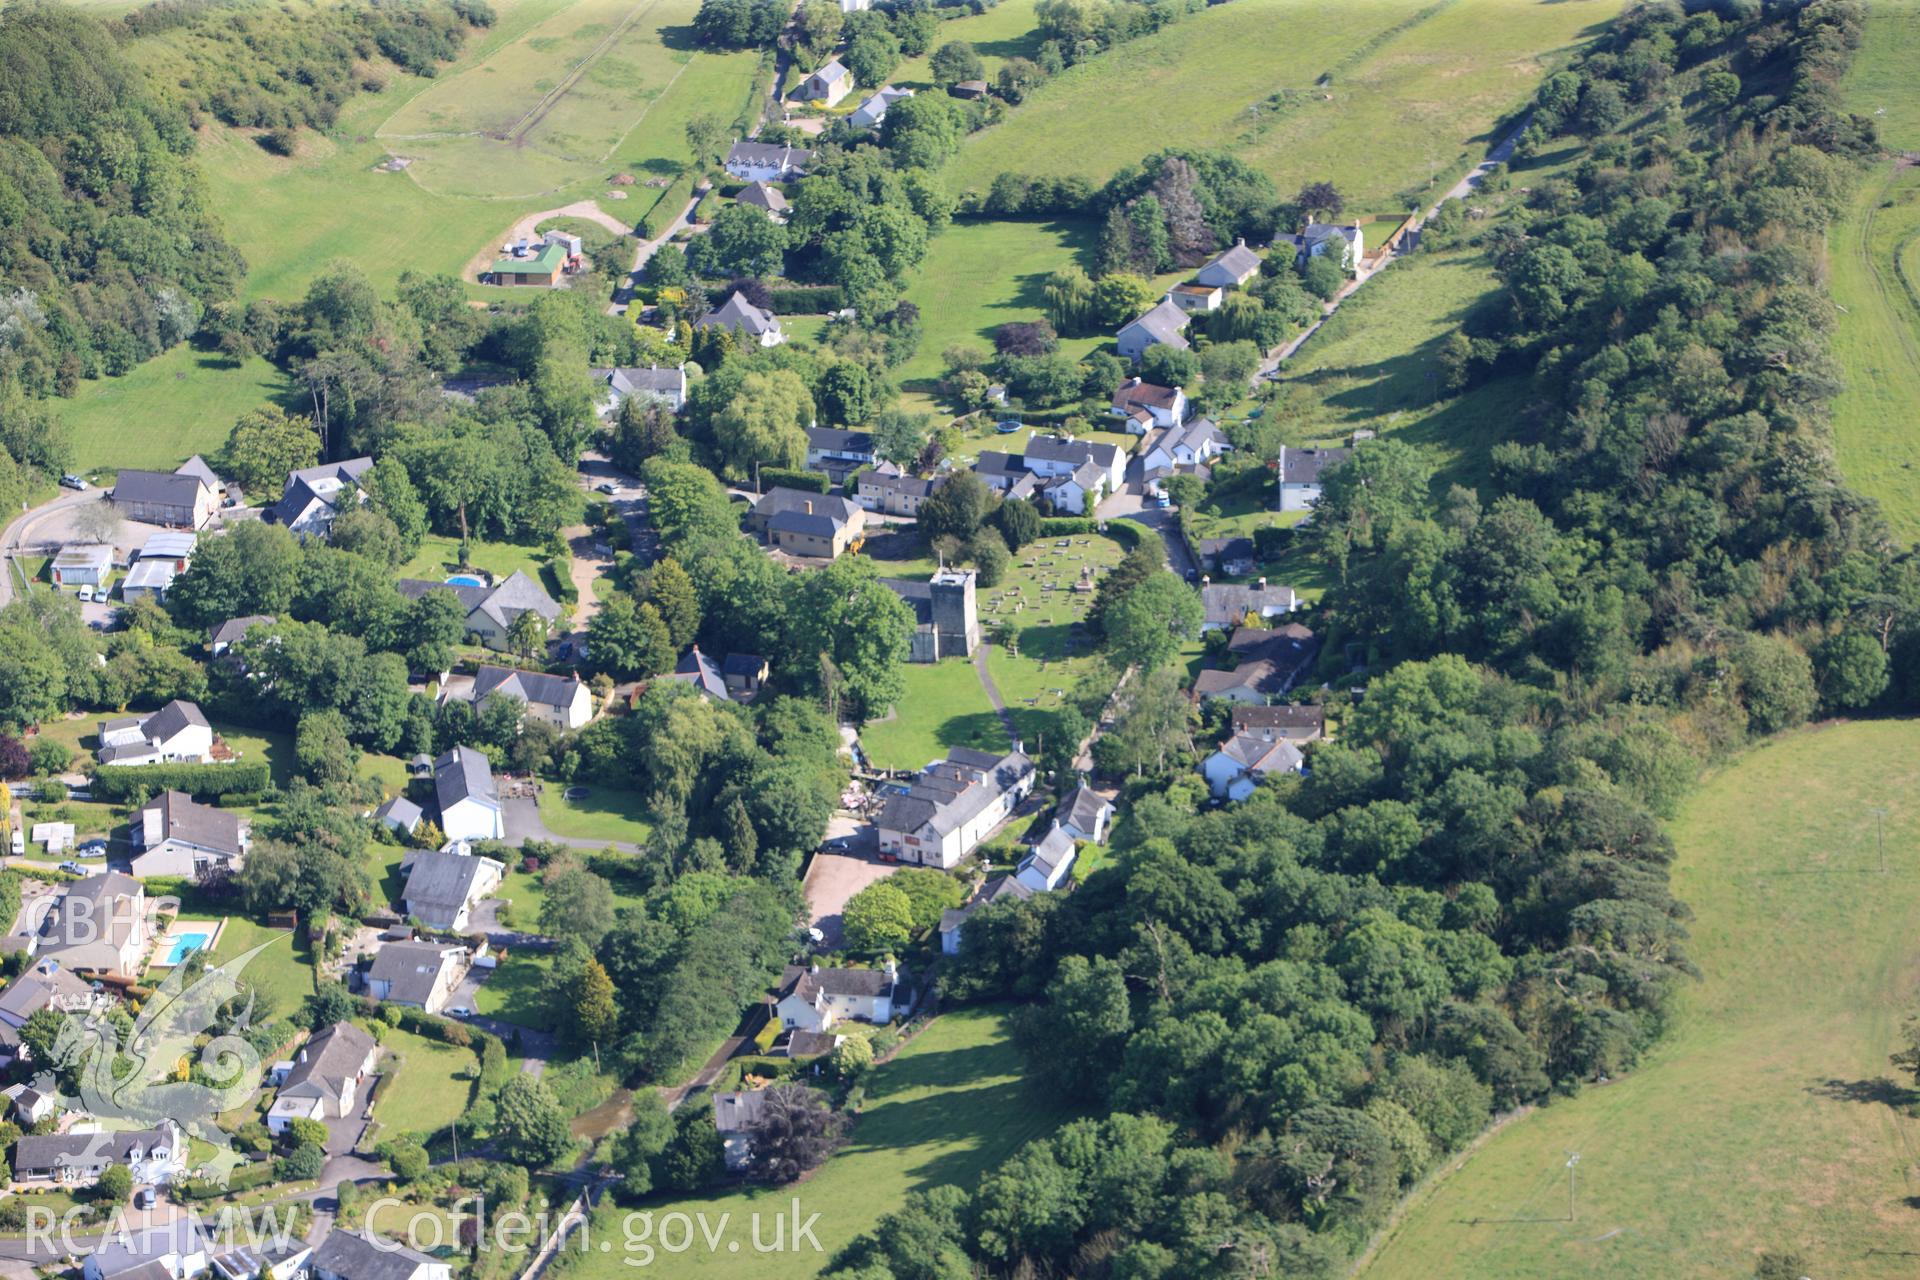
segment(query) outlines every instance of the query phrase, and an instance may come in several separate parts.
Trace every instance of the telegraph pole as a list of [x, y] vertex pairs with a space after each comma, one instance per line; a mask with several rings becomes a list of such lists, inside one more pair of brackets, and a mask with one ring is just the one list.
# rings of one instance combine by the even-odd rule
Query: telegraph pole
[[1884, 844], [1884, 818], [1888, 811], [1883, 807], [1876, 807], [1869, 810], [1876, 819], [1876, 838], [1878, 849], [1879, 869], [1881, 874], [1886, 874], [1886, 868]]
[[1567, 1221], [1572, 1222], [1575, 1218], [1576, 1167], [1581, 1157], [1579, 1153], [1569, 1153], [1569, 1158], [1566, 1163], [1569, 1180], [1568, 1185], [1568, 1210]]

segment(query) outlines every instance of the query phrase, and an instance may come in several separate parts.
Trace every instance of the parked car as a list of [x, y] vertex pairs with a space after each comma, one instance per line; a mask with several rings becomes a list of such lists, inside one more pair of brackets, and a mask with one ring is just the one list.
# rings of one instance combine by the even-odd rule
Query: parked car
[[59, 871], [77, 875], [85, 875], [87, 869], [80, 863], [71, 860], [61, 861], [58, 867]]
[[82, 585], [78, 590], [78, 598], [83, 602], [92, 602], [95, 597], [95, 590], [93, 586], [89, 585]]
[[137, 1209], [151, 1209], [155, 1207], [158, 1201], [157, 1190], [150, 1186], [142, 1189], [136, 1193], [134, 1202]]
[[610, 482], [603, 482], [595, 486], [595, 490], [601, 494], [612, 495], [617, 492], [618, 486]]
[[466, 1018], [472, 1016], [473, 1011], [469, 1006], [463, 1005], [455, 1005], [448, 1009], [449, 1015], [455, 1018]]
[[93, 838], [77, 846], [76, 851], [81, 857], [105, 857], [108, 851], [108, 842], [102, 838]]
[[87, 491], [90, 487], [88, 482], [75, 474], [69, 473], [62, 475], [59, 481], [59, 486], [78, 491]]

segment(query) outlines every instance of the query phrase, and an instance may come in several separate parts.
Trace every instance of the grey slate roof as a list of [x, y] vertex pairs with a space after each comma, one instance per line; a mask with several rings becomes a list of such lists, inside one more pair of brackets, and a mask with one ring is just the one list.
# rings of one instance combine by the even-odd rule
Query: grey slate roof
[[434, 590], [444, 590], [454, 595], [465, 613], [471, 614], [490, 594], [489, 587], [416, 579], [401, 579], [396, 584], [397, 591], [407, 600], [416, 600]]
[[72, 998], [87, 996], [92, 994], [93, 986], [56, 961], [40, 961], [19, 976], [0, 996], [0, 1013], [23, 1022], [57, 997]]
[[339, 1022], [312, 1037], [299, 1052], [296, 1062], [279, 1092], [280, 1098], [323, 1098], [338, 1102], [347, 1083], [355, 1077], [377, 1044], [370, 1035], [351, 1023]]
[[396, 940], [382, 945], [369, 971], [369, 978], [390, 983], [387, 999], [400, 1003], [423, 1005], [432, 992], [438, 975], [447, 961], [445, 953], [455, 948], [450, 944]]
[[208, 721], [197, 704], [183, 700], [176, 699], [169, 702], [151, 716], [143, 720], [142, 730], [150, 741], [166, 741], [191, 726], [210, 727]]
[[764, 1113], [764, 1091], [747, 1091], [730, 1093], [715, 1093], [713, 1103], [716, 1129], [722, 1133], [740, 1133], [754, 1128], [760, 1121]]
[[402, 895], [409, 914], [420, 915], [423, 907], [442, 907], [449, 915], [472, 903], [482, 877], [499, 866], [497, 862], [480, 856], [438, 851], [422, 851], [413, 855]]
[[1090, 787], [1082, 784], [1062, 798], [1056, 810], [1056, 822], [1069, 824], [1082, 831], [1092, 832], [1097, 825], [1102, 812], [1111, 809], [1111, 803]]
[[724, 701], [729, 697], [722, 671], [695, 645], [677, 661], [675, 670], [669, 678], [683, 681], [692, 685], [697, 691], [715, 699]]
[[248, 630], [254, 626], [272, 626], [278, 621], [273, 615], [248, 615], [227, 620], [210, 629], [209, 636], [209, 645], [230, 645], [244, 638]]
[[166, 504], [192, 507], [198, 500], [201, 489], [210, 487], [195, 475], [130, 469], [118, 472], [112, 494], [114, 501]]
[[1078, 464], [1090, 461], [1095, 463], [1103, 470], [1110, 470], [1121, 455], [1118, 447], [1112, 444], [1069, 439], [1050, 435], [1035, 435], [1027, 441], [1025, 459]]
[[1325, 471], [1346, 461], [1351, 457], [1353, 449], [1344, 447], [1314, 448], [1290, 448], [1283, 445], [1279, 450], [1278, 469], [1281, 485], [1306, 484], [1319, 484]]
[[97, 1170], [109, 1164], [125, 1163], [132, 1149], [149, 1150], [158, 1141], [171, 1139], [172, 1135], [158, 1128], [150, 1130], [139, 1130], [60, 1134], [21, 1137], [16, 1144], [14, 1166], [16, 1177], [29, 1171], [40, 1175], [66, 1165]]
[[814, 1057], [832, 1051], [839, 1037], [835, 1032], [795, 1030], [790, 1033], [787, 1049], [789, 1058]]
[[740, 141], [731, 146], [725, 162], [726, 166], [741, 165], [756, 167], [777, 166], [784, 171], [803, 173], [814, 157], [814, 151], [787, 145]]
[[1206, 271], [1217, 269], [1236, 277], [1244, 277], [1260, 268], [1260, 258], [1241, 241], [1206, 264], [1201, 270]]
[[897, 986], [897, 978], [880, 969], [830, 968], [823, 967], [816, 970], [796, 965], [784, 969], [779, 993], [782, 997], [791, 993], [810, 1003], [819, 994], [847, 997], [876, 997], [890, 994]]
[[510, 624], [514, 616], [526, 611], [533, 611], [550, 622], [558, 618], [560, 611], [558, 604], [535, 581], [522, 571], [517, 570], [506, 579], [493, 587], [477, 608], [503, 627]]
[[591, 376], [603, 382], [613, 391], [623, 396], [638, 393], [647, 393], [674, 400], [684, 397], [687, 381], [684, 366], [649, 366], [643, 367], [596, 368], [590, 371]]
[[435, 1259], [391, 1240], [378, 1248], [359, 1233], [334, 1228], [315, 1251], [310, 1264], [314, 1271], [343, 1277], [347, 1280], [406, 1280], [420, 1267], [433, 1264]]
[[477, 703], [494, 694], [517, 698], [529, 704], [565, 709], [571, 706], [583, 683], [576, 677], [555, 675], [482, 664], [476, 670], [473, 699]]
[[497, 797], [489, 762], [477, 748], [457, 745], [435, 760], [435, 796], [443, 811], [472, 795], [491, 801]]
[[806, 432], [809, 448], [825, 452], [858, 454], [869, 458], [873, 456], [873, 438], [870, 433], [834, 428], [816, 427], [807, 427]]
[[267, 521], [291, 527], [304, 518], [310, 510], [317, 505], [331, 510], [334, 505], [330, 499], [321, 495], [306, 480], [295, 477], [289, 479], [280, 499], [263, 514]]
[[375, 819], [410, 833], [425, 816], [419, 805], [404, 797], [395, 797], [375, 809]]
[[175, 474], [193, 477], [210, 488], [219, 488], [222, 482], [208, 463], [200, 455], [195, 454], [175, 470]]
[[1211, 626], [1238, 627], [1249, 614], [1262, 615], [1269, 609], [1291, 612], [1298, 604], [1297, 595], [1290, 586], [1280, 585], [1209, 584], [1202, 588], [1204, 621]]
[[753, 516], [770, 519], [781, 514], [807, 514], [810, 507], [813, 515], [827, 517], [836, 523], [843, 524], [853, 519], [860, 508], [849, 499], [783, 487], [775, 487], [757, 500], [752, 509]]
[[743, 188], [735, 197], [737, 203], [750, 205], [761, 208], [770, 213], [781, 213], [787, 211], [789, 204], [781, 191], [764, 181], [756, 181]]
[[171, 838], [212, 851], [238, 857], [242, 852], [242, 819], [239, 814], [196, 802], [187, 794], [177, 791], [166, 791], [149, 804], [159, 812], [159, 831], [148, 830], [143, 833], [147, 847], [154, 847]]
[[1169, 299], [1163, 299], [1159, 304], [1122, 328], [1122, 332], [1136, 326], [1143, 328], [1158, 344], [1173, 346], [1178, 349], [1186, 349], [1190, 345], [1184, 334], [1189, 322], [1187, 313]]
[[746, 300], [740, 293], [736, 292], [723, 303], [696, 322], [696, 327], [723, 326], [758, 336], [779, 327], [772, 313], [761, 309]]
[[953, 748], [946, 761], [936, 762], [923, 771], [905, 794], [890, 795], [877, 822], [882, 829], [913, 833], [927, 827], [942, 836], [965, 824], [1032, 771], [1032, 761], [1019, 750], [997, 755], [965, 748]]
[[1056, 823], [1020, 864], [1022, 868], [1032, 866], [1040, 870], [1046, 878], [1051, 879], [1058, 868], [1072, 859], [1075, 853], [1075, 844], [1072, 836]]
[[111, 972], [120, 962], [119, 949], [136, 927], [132, 898], [145, 893], [139, 880], [123, 873], [107, 871], [69, 883], [62, 899], [42, 920], [40, 956], [59, 960], [64, 967]]
[[1326, 722], [1325, 707], [1312, 704], [1275, 704], [1262, 706], [1243, 705], [1233, 708], [1231, 723], [1235, 733], [1256, 733], [1272, 732], [1298, 739], [1315, 736], [1324, 731]]
[[1244, 767], [1248, 773], [1258, 775], [1299, 770], [1304, 761], [1304, 756], [1297, 746], [1284, 738], [1269, 742], [1253, 735], [1237, 734], [1221, 746], [1221, 752]]

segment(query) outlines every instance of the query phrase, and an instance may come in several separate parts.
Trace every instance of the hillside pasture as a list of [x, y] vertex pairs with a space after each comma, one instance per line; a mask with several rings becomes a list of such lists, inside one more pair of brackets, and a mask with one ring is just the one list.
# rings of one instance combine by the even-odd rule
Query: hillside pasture
[[89, 470], [97, 467], [171, 469], [195, 453], [210, 454], [222, 448], [235, 421], [246, 413], [271, 403], [299, 408], [292, 382], [262, 356], [240, 362], [182, 344], [118, 377], [82, 381], [71, 399], [53, 405], [72, 433], [76, 469]]
[[[931, 52], [950, 42], [969, 42], [982, 59], [986, 79], [992, 84], [1001, 66], [1012, 57], [1036, 58], [1042, 41], [1037, 25], [1036, 0], [1004, 0], [985, 11], [942, 21], [927, 54], [904, 60], [889, 78], [890, 83], [925, 91], [934, 87], [929, 66]], [[934, 12], [939, 15], [950, 10], [935, 8]]]
[[1528, 100], [1545, 69], [1618, 12], [1612, 0], [1444, 0], [1419, 8], [1403, 0], [1356, 0], [1333, 7], [1302, 0], [1242, 0], [1209, 8], [1074, 67], [1040, 88], [1002, 123], [972, 136], [947, 171], [952, 190], [986, 189], [998, 172], [1081, 175], [1102, 182], [1122, 167], [1167, 146], [1227, 149], [1273, 177], [1285, 195], [1311, 180], [1332, 180], [1355, 208], [1399, 207], [1407, 193], [1442, 189], [1484, 155], [1502, 121]]
[[[1617, 1276], [1722, 1277], [1751, 1275], [1760, 1250], [1797, 1251], [1813, 1276], [1906, 1277], [1913, 1275], [1914, 1154], [1920, 1135], [1909, 1086], [1887, 1063], [1902, 1019], [1920, 1008], [1912, 920], [1920, 905], [1920, 722], [1882, 720], [1803, 730], [1748, 753], [1703, 784], [1675, 822], [1674, 892], [1694, 909], [1689, 952], [1704, 976], [1682, 991], [1668, 1035], [1633, 1073], [1512, 1121], [1419, 1190], [1362, 1275], [1367, 1280]], [[1568, 1220], [1568, 1156], [1580, 1158], [1574, 1216]], [[1879, 871], [1875, 810], [1884, 810], [1887, 872]]]

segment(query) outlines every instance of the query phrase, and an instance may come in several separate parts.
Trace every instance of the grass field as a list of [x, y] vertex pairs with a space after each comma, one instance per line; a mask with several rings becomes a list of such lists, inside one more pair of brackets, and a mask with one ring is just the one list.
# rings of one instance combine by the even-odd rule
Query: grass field
[[[482, 570], [500, 581], [518, 570], [539, 582], [546, 557], [544, 544], [500, 542], [475, 539], [469, 545], [469, 563], [471, 568]], [[460, 571], [458, 556], [460, 541], [457, 536], [427, 535], [414, 557], [394, 571], [396, 578], [417, 578], [438, 581]]]
[[1447, 0], [1421, 7], [1412, 0], [1358, 0], [1332, 7], [1301, 0], [1244, 0], [1208, 9], [1068, 70], [1036, 92], [1003, 123], [971, 137], [947, 172], [952, 190], [985, 189], [999, 172], [1078, 173], [1100, 182], [1124, 166], [1168, 145], [1228, 149], [1274, 178], [1285, 195], [1311, 180], [1332, 180], [1355, 208], [1396, 207], [1412, 191], [1441, 190], [1484, 154], [1498, 122], [1529, 99], [1546, 66], [1618, 12], [1612, 0]]
[[73, 398], [54, 407], [72, 431], [76, 468], [86, 471], [96, 467], [170, 469], [195, 453], [210, 454], [221, 448], [238, 417], [270, 403], [294, 405], [291, 381], [264, 358], [258, 356], [237, 364], [225, 357], [181, 345], [119, 377], [80, 382]]
[[[972, 44], [982, 60], [987, 81], [992, 84], [1002, 64], [1012, 57], [1036, 58], [1042, 41], [1037, 30], [1036, 0], [1004, 0], [983, 12], [942, 21], [929, 51], [950, 42], [963, 41]], [[904, 60], [888, 79], [892, 84], [924, 90], [934, 87], [928, 63], [930, 54]], [[935, 14], [945, 13], [945, 9], [935, 8]]]
[[390, 1026], [382, 1035], [381, 1071], [389, 1077], [381, 1086], [374, 1107], [374, 1118], [387, 1129], [429, 1135], [449, 1125], [465, 1111], [473, 1088], [466, 1076], [477, 1062], [473, 1052]]
[[[655, 1212], [704, 1213], [709, 1224], [730, 1213], [730, 1237], [741, 1241], [738, 1252], [697, 1248], [681, 1254], [658, 1253], [647, 1272], [663, 1276], [724, 1276], [731, 1280], [787, 1279], [818, 1274], [834, 1252], [921, 1190], [950, 1183], [971, 1189], [982, 1174], [1071, 1117], [1056, 1099], [1031, 1092], [1021, 1080], [1019, 1057], [1008, 1042], [1003, 1009], [961, 1009], [943, 1014], [893, 1061], [870, 1076], [866, 1101], [848, 1146], [798, 1186], [743, 1190], [702, 1199], [656, 1200], [649, 1207]], [[755, 1253], [747, 1243], [749, 1217], [787, 1211], [797, 1195], [802, 1219], [818, 1211], [814, 1232], [823, 1252]], [[624, 1210], [608, 1199], [598, 1213], [587, 1238], [615, 1241], [614, 1252], [581, 1255], [562, 1273], [576, 1280], [605, 1280], [634, 1273], [620, 1250]], [[688, 1104], [711, 1106], [703, 1096]]]
[[931, 664], [909, 664], [903, 671], [906, 689], [892, 719], [867, 724], [860, 732], [861, 748], [881, 768], [919, 768], [959, 745], [988, 750], [1006, 750], [1007, 739], [970, 661], [951, 659]]
[[1868, 9], [1863, 43], [1853, 58], [1842, 84], [1847, 109], [1874, 119], [1882, 144], [1892, 151], [1920, 148], [1920, 86], [1916, 85], [1915, 68], [1920, 57], [1920, 5], [1911, 0], [1877, 0]]
[[[1672, 829], [1679, 849], [1673, 888], [1695, 911], [1690, 952], [1705, 978], [1684, 991], [1669, 1035], [1634, 1074], [1513, 1122], [1416, 1198], [1364, 1276], [1369, 1280], [1427, 1277], [1746, 1277], [1760, 1249], [1799, 1251], [1811, 1276], [1910, 1277], [1920, 1128], [1887, 1061], [1900, 1019], [1920, 1009], [1920, 969], [1911, 924], [1920, 903], [1920, 723], [1882, 720], [1803, 731], [1752, 752], [1702, 785]], [[1566, 1222], [1566, 1159], [1579, 1152], [1577, 1218]], [[1878, 874], [1874, 808], [1884, 808], [1889, 874]]]

